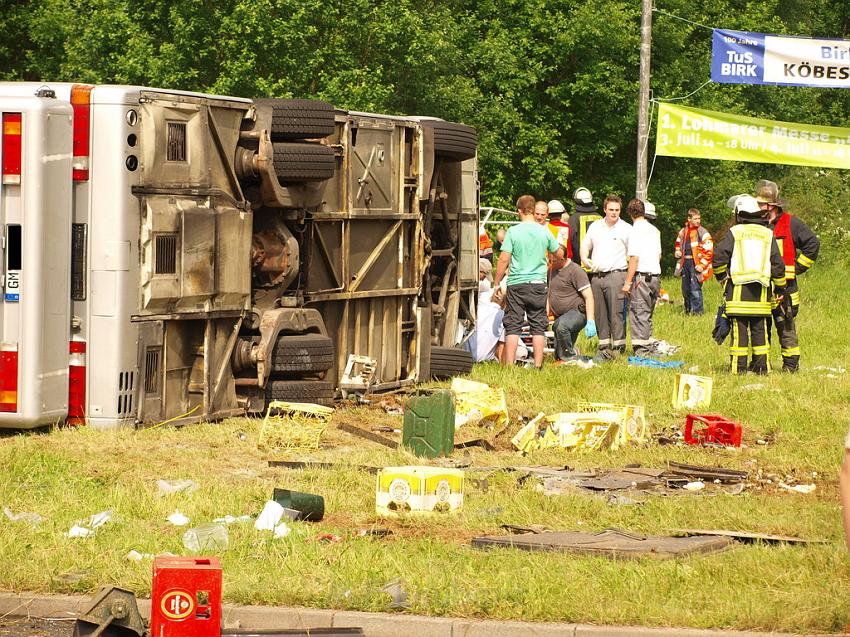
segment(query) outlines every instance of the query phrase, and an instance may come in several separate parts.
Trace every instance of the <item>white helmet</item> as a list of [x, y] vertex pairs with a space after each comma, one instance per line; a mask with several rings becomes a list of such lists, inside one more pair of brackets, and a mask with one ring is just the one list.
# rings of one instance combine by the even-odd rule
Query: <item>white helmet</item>
[[567, 211], [564, 206], [559, 200], [552, 200], [548, 202], [549, 214], [561, 214]]
[[648, 201], [644, 201], [644, 215], [647, 219], [651, 220], [655, 220], [657, 217], [656, 208], [654, 204]]
[[592, 200], [592, 193], [586, 187], [578, 187], [573, 194], [573, 199], [576, 205], [576, 212], [595, 212], [597, 209]]
[[758, 201], [752, 196], [747, 194], [743, 194], [736, 197], [734, 208], [735, 214], [746, 217], [759, 217], [764, 216], [765, 212], [760, 209]]

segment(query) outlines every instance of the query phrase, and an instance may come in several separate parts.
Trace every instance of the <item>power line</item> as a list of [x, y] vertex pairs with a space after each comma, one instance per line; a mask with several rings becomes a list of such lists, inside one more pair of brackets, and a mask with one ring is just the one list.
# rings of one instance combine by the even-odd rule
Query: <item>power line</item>
[[667, 16], [690, 24], [699, 27], [713, 31], [714, 28], [679, 16], [675, 14], [662, 10], [663, 9], [654, 8], [653, 11]]
[[684, 96], [679, 97], [665, 98], [654, 98], [650, 101], [659, 103], [662, 102], [667, 102], [678, 101], [686, 99], [694, 95], [695, 94], [707, 85], [713, 81], [710, 79], [701, 84], [698, 88]]

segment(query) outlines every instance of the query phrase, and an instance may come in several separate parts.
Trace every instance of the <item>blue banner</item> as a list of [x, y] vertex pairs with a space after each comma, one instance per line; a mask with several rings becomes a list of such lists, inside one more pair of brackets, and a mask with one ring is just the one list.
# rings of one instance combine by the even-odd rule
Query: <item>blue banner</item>
[[724, 83], [774, 85], [834, 88], [850, 88], [850, 40], [836, 39], [820, 39], [792, 36], [781, 36], [749, 32], [713, 29], [711, 78], [713, 82]]

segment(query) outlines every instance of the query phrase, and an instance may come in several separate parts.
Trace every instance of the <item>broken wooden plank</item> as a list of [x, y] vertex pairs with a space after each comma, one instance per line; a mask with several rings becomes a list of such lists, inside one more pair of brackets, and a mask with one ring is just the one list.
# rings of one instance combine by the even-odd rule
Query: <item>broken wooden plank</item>
[[366, 465], [351, 465], [340, 463], [336, 463], [312, 461], [297, 461], [275, 460], [268, 460], [268, 466], [274, 468], [307, 469], [332, 470], [336, 469], [343, 470], [355, 469], [374, 474], [377, 474], [380, 468]]
[[495, 451], [496, 447], [489, 441], [483, 438], [479, 438], [461, 442], [454, 443], [454, 449], [465, 449], [473, 447], [480, 447], [489, 451]]
[[771, 543], [805, 544], [812, 543], [825, 543], [825, 540], [811, 540], [790, 536], [726, 530], [688, 529], [670, 529], [669, 533], [680, 534], [687, 536], [701, 535], [705, 535], [728, 537], [735, 540], [746, 543], [762, 542]]
[[336, 426], [341, 430], [356, 436], [358, 436], [371, 441], [382, 445], [392, 449], [397, 449], [399, 445], [396, 441], [391, 440], [383, 436], [378, 435], [355, 426], [344, 423], [340, 423]]
[[678, 476], [686, 476], [691, 478], [711, 481], [718, 480], [722, 482], [740, 482], [746, 480], [749, 475], [747, 471], [743, 471], [718, 467], [711, 467], [692, 465], [668, 461], [668, 473]]

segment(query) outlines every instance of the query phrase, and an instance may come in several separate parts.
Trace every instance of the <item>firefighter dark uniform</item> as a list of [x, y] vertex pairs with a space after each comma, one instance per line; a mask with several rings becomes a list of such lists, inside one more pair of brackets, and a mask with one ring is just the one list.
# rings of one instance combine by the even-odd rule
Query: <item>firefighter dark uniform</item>
[[734, 205], [738, 221], [715, 247], [713, 266], [715, 276], [724, 287], [726, 314], [732, 323], [730, 353], [732, 374], [741, 374], [749, 370], [762, 375], [770, 371], [769, 360], [768, 321], [771, 314], [771, 283], [776, 294], [783, 295], [785, 283], [785, 267], [776, 241], [754, 198], [743, 194]]
[[[814, 263], [818, 256], [820, 245], [819, 239], [800, 218], [784, 211], [777, 205], [777, 215], [770, 224], [779, 247], [785, 267], [786, 285], [786, 292], [790, 299], [791, 315], [796, 318], [800, 303], [800, 295], [797, 280], [797, 276], [808, 270]], [[794, 319], [775, 322], [783, 361], [783, 370], [793, 372], [799, 369], [800, 348]]]
[[[588, 227], [595, 221], [602, 218], [592, 200], [592, 193], [586, 188], [580, 187], [573, 193], [573, 199], [575, 206], [575, 211], [568, 219], [569, 232], [568, 257], [576, 262], [581, 264], [580, 255], [580, 246], [586, 235]], [[586, 272], [591, 271], [582, 265]]]

